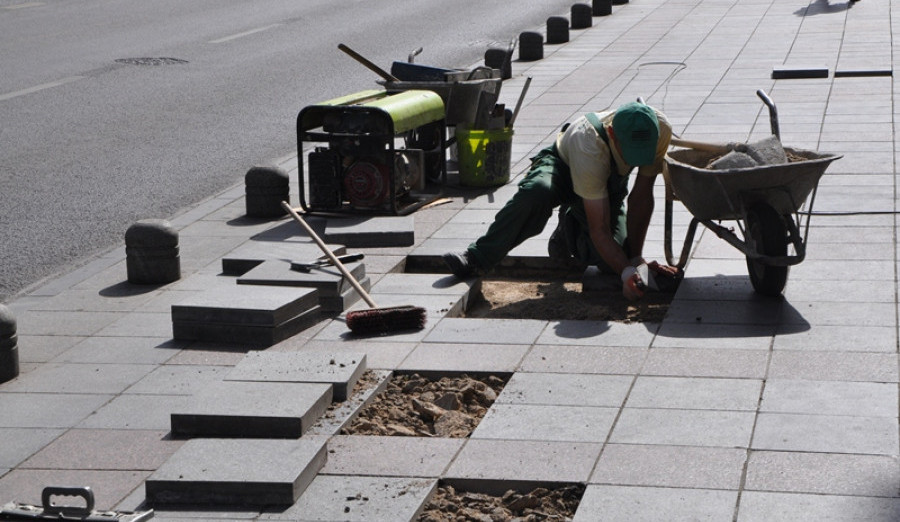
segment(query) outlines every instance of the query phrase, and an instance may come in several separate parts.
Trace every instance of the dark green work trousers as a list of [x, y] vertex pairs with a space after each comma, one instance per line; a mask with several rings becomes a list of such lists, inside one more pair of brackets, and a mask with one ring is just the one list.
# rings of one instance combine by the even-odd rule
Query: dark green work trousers
[[[518, 186], [518, 190], [497, 214], [488, 231], [469, 246], [468, 250], [484, 270], [491, 270], [514, 248], [526, 240], [541, 233], [556, 207], [561, 207], [567, 246], [574, 257], [586, 265], [597, 265], [603, 270], [610, 270], [594, 247], [589, 235], [586, 216], [582, 199], [574, 193], [568, 165], [558, 156], [555, 145], [546, 148], [533, 157], [530, 170]], [[611, 212], [610, 221], [611, 232], [616, 242], [626, 247], [625, 200], [628, 191], [627, 176], [620, 176], [613, 163], [608, 185]]]

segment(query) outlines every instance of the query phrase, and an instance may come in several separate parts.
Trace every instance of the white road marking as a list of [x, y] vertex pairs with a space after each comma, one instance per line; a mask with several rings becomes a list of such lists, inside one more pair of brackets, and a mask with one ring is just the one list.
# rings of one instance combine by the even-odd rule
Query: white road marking
[[42, 84], [32, 87], [4, 94], [0, 94], [0, 101], [5, 101], [14, 98], [38, 92], [44, 90], [60, 86], [85, 78], [84, 76], [72, 76], [55, 81]]
[[266, 31], [281, 25], [283, 25], [279, 23], [251, 30], [225, 37], [210, 41], [210, 43], [216, 44], [230, 41], [261, 32]]

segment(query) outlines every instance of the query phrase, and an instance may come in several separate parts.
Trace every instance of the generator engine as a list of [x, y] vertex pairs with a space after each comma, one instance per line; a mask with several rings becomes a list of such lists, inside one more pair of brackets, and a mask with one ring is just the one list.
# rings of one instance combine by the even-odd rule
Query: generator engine
[[388, 161], [388, 153], [377, 155], [367, 155], [359, 157], [342, 155], [333, 149], [318, 148], [309, 154], [310, 205], [327, 209], [339, 209], [344, 203], [355, 209], [378, 209], [389, 208], [393, 199], [402, 199], [414, 190], [423, 190], [425, 186], [424, 173], [424, 151], [413, 149], [394, 150], [393, 161]]
[[[428, 172], [426, 151], [432, 158], [436, 152], [422, 150], [419, 136], [424, 128], [437, 129], [441, 136], [444, 132], [443, 105], [439, 97], [429, 91], [408, 91], [400, 94], [370, 93], [363, 98], [362, 93], [352, 96], [352, 103], [328, 104], [304, 109], [298, 118], [298, 146], [306, 137], [322, 143], [307, 154], [308, 172], [304, 175], [302, 161], [300, 165], [301, 202], [307, 210], [339, 211], [343, 210], [389, 212], [397, 214], [412, 210], [423, 202], [417, 193], [425, 190], [429, 181], [435, 181]], [[442, 159], [444, 143], [442, 139], [434, 146]], [[303, 130], [304, 125], [320, 125], [321, 131]], [[307, 177], [308, 205], [303, 196], [304, 181]], [[446, 166], [441, 164], [439, 173], [446, 176]]]

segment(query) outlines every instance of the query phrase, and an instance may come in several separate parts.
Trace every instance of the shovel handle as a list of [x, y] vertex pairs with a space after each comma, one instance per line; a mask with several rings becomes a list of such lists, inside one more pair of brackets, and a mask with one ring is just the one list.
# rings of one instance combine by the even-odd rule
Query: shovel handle
[[695, 141], [691, 140], [686, 140], [674, 137], [672, 137], [670, 141], [671, 145], [689, 148], [702, 151], [725, 154], [734, 150], [734, 144], [721, 144]]
[[387, 81], [395, 82], [399, 82], [400, 80], [375, 64], [354, 51], [342, 43], [338, 45], [338, 49], [346, 53], [357, 61], [371, 70]]
[[357, 291], [366, 303], [372, 308], [377, 308], [377, 306], [368, 293], [337, 257], [327, 246], [323, 241], [301, 216], [292, 208], [288, 202], [282, 200], [281, 205], [306, 231], [319, 247], [322, 251], [341, 272]]

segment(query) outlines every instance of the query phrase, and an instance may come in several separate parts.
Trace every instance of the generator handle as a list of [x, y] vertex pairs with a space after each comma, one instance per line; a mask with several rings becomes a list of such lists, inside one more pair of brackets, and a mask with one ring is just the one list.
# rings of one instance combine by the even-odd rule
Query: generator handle
[[[43, 510], [46, 514], [57, 515], [61, 518], [76, 516], [87, 516], [93, 511], [95, 503], [94, 495], [90, 487], [52, 486], [43, 488], [41, 497]], [[79, 497], [85, 500], [85, 507], [66, 505], [53, 505], [52, 500], [52, 496]]]

